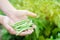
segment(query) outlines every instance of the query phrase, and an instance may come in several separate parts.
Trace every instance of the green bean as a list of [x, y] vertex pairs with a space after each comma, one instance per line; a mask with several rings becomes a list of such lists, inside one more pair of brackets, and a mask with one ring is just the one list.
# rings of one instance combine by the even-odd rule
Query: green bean
[[27, 27], [25, 28], [24, 28], [18, 32], [17, 33], [16, 35], [20, 35], [18, 34], [25, 30], [29, 29], [31, 27]]
[[26, 20], [19, 21], [15, 23], [12, 25], [11, 25], [14, 29], [15, 31], [16, 29], [16, 35], [18, 35], [22, 32], [32, 27], [29, 26], [32, 26], [33, 23], [31, 22], [33, 21], [28, 19]]

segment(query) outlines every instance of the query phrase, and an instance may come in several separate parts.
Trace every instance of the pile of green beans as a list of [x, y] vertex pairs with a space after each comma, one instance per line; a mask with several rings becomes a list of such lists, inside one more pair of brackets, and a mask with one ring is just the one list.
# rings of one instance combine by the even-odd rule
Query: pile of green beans
[[16, 31], [16, 35], [18, 35], [22, 32], [26, 30], [31, 28], [33, 23], [32, 24], [32, 20], [26, 19], [28, 20], [24, 20], [14, 23], [16, 24], [11, 25], [14, 29]]

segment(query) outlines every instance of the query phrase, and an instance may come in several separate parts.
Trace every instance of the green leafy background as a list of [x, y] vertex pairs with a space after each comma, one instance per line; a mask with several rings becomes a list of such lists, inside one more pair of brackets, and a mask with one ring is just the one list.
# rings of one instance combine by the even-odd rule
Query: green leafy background
[[[2, 38], [3, 36], [2, 40], [60, 40], [60, 0], [9, 0], [14, 7], [19, 10], [30, 10], [28, 11], [33, 12], [37, 14], [38, 18], [36, 18], [28, 17], [33, 21], [34, 25], [35, 23], [37, 27], [36, 28], [34, 32], [30, 35], [29, 35], [22, 37], [9, 34], [4, 28], [2, 32]], [[0, 12], [1, 15], [2, 13], [3, 12]], [[18, 14], [18, 13], [17, 12], [17, 14]], [[3, 15], [4, 15], [5, 14], [3, 14]]]

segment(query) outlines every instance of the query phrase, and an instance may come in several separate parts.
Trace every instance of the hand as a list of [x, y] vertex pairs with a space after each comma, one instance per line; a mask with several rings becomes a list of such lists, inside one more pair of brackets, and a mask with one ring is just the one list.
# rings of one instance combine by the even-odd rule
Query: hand
[[[8, 17], [6, 16], [4, 19], [3, 25], [4, 25], [7, 30], [8, 30], [10, 34], [14, 34], [15, 36], [16, 32], [9, 24], [9, 23], [12, 24], [16, 22], [21, 20], [28, 19], [27, 15], [28, 16], [36, 17], [36, 14], [34, 14], [31, 12], [30, 12], [23, 10], [18, 10], [13, 13], [12, 14], [12, 15]], [[33, 33], [31, 32], [35, 31], [33, 30], [35, 26], [33, 24], [31, 28], [31, 29], [26, 30], [18, 35], [23, 36]]]
[[[12, 6], [8, 0], [1, 0], [0, 4], [1, 2], [1, 10], [3, 10], [6, 15], [9, 16], [10, 21], [11, 19], [12, 21], [12, 22], [7, 20], [8, 18], [8, 17], [5, 18], [7, 18], [6, 20], [3, 16], [3, 18], [5, 21], [3, 23], [3, 19], [1, 23], [5, 26], [5, 27], [11, 34], [15, 34], [15, 32], [11, 26], [10, 27], [8, 23], [10, 23], [8, 22], [14, 23], [18, 21], [25, 20], [23, 19], [28, 19], [27, 15], [28, 16], [31, 16], [36, 17], [36, 14], [34, 14], [31, 12], [24, 10], [17, 10]], [[32, 31], [34, 28], [34, 26], [32, 26], [32, 30], [28, 30], [27, 32], [27, 30], [21, 33], [20, 35], [25, 35], [30, 34], [34, 31]]]
[[26, 10], [16, 10], [16, 11], [9, 13], [11, 14], [6, 16], [10, 16], [8, 17], [14, 20], [12, 21], [16, 21], [14, 22], [26, 19], [28, 19], [28, 16], [34, 17], [38, 16], [37, 15], [33, 13]]
[[[5, 16], [2, 23], [6, 29], [7, 29], [10, 34], [16, 35], [16, 31], [8, 24], [14, 24], [14, 21], [13, 21], [9, 18], [6, 16]], [[31, 29], [26, 30], [23, 32], [18, 35], [20, 36], [24, 36], [30, 34], [34, 31], [32, 26]], [[34, 25], [33, 24], [33, 26], [34, 26]]]

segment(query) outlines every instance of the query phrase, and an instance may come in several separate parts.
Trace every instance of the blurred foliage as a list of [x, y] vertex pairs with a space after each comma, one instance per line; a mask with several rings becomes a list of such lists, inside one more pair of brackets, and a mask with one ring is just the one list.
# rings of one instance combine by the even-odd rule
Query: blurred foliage
[[0, 15], [5, 15], [1, 9], [0, 11]]
[[[32, 18], [32, 17], [29, 17], [33, 21], [34, 24], [36, 24], [37, 27], [36, 27], [35, 31], [31, 35], [28, 35], [24, 37], [17, 37], [17, 36], [11, 35], [9, 34], [9, 35], [6, 35], [6, 37], [5, 37], [6, 39], [3, 40], [9, 39], [8, 40], [60, 40], [60, 0], [10, 0], [11, 3], [16, 9], [18, 9], [18, 10], [28, 10], [37, 14], [38, 18]], [[3, 34], [3, 38], [4, 38], [4, 35], [9, 33], [7, 32], [5, 34]], [[10, 38], [7, 37], [10, 36]], [[4, 33], [3, 31], [2, 33]], [[20, 39], [21, 38], [21, 39]], [[22, 39], [23, 38], [23, 39]]]

